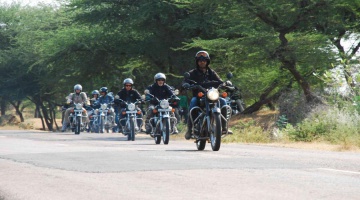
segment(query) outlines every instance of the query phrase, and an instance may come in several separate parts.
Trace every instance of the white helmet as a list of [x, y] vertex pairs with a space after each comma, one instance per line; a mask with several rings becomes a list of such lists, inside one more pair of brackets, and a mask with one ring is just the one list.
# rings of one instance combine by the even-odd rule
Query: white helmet
[[165, 74], [161, 73], [157, 73], [154, 77], [154, 82], [156, 82], [156, 80], [160, 79], [164, 79], [166, 82], [166, 78]]
[[74, 87], [74, 91], [75, 93], [77, 89], [78, 90], [82, 91], [82, 86], [80, 84], [76, 84]]
[[133, 85], [134, 83], [132, 79], [130, 78], [126, 78], [125, 80], [124, 78], [123, 85], [128, 84], [129, 84]]

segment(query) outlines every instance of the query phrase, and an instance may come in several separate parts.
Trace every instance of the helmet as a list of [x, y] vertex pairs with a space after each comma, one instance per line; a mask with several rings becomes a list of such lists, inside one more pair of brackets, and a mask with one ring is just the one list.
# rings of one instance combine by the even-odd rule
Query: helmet
[[207, 65], [211, 64], [210, 63], [210, 57], [207, 51], [200, 50], [202, 51], [198, 51], [195, 56], [196, 65], [198, 64], [196, 63], [200, 60], [205, 60], [207, 61]]
[[100, 92], [103, 92], [108, 93], [108, 88], [106, 87], [102, 87], [101, 89], [100, 87]]
[[99, 91], [97, 90], [93, 90], [92, 93], [92, 95], [96, 95], [94, 94], [99, 95], [100, 95]]
[[161, 73], [157, 73], [154, 77], [154, 82], [156, 82], [156, 80], [160, 79], [164, 79], [166, 82], [166, 78], [165, 74]]
[[124, 78], [123, 85], [128, 84], [129, 84], [133, 85], [134, 83], [132, 79], [130, 78], [126, 78], [125, 80]]
[[82, 91], [82, 86], [80, 84], [76, 84], [74, 87], [74, 91], [75, 93], [77, 89], [78, 90]]

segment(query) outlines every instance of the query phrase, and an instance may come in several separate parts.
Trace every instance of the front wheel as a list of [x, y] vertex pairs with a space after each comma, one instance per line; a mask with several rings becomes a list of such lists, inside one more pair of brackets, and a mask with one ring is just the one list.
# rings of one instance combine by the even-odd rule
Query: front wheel
[[168, 117], [167, 119], [163, 119], [163, 126], [161, 131], [162, 131], [163, 142], [164, 144], [168, 144], [169, 142], [169, 133], [170, 121]]
[[135, 139], [135, 132], [134, 119], [132, 116], [130, 119], [130, 133], [128, 135], [128, 140], [134, 141]]
[[213, 113], [211, 120], [210, 133], [210, 138], [212, 149], [213, 151], [217, 151], [220, 149], [221, 141], [221, 133], [222, 129], [221, 122], [221, 118], [219, 113]]
[[78, 117], [77, 115], [76, 119], [75, 128], [75, 134], [80, 134], [81, 121], [79, 120], [81, 120], [79, 115]]
[[104, 116], [101, 116], [100, 119], [100, 125], [99, 130], [100, 128], [100, 133], [104, 133], [104, 119], [105, 121]]

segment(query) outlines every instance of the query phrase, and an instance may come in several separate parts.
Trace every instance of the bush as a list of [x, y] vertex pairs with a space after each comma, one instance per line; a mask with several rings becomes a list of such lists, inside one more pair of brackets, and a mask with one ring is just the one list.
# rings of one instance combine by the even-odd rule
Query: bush
[[350, 106], [340, 109], [336, 106], [331, 107], [329, 106], [320, 106], [313, 110], [306, 119], [299, 123], [295, 126], [289, 125], [285, 128], [281, 130], [282, 134], [286, 134], [290, 140], [297, 141], [313, 142], [314, 141], [325, 141], [329, 142], [333, 144], [340, 144], [344, 148], [348, 149], [352, 146], [360, 147], [360, 117], [356, 110]]

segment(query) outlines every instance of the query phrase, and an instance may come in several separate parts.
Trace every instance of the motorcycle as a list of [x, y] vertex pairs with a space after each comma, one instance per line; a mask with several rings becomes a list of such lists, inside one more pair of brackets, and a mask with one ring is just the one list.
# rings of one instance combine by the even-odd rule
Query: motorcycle
[[[231, 107], [232, 111], [232, 115], [236, 115], [244, 111], [246, 107], [246, 106], [241, 97], [240, 89], [238, 87], [234, 86], [230, 86], [226, 88], [224, 92], [223, 91], [221, 95], [226, 101], [227, 105], [228, 105]], [[232, 74], [230, 72], [227, 77], [228, 79], [232, 78]]]
[[154, 139], [155, 140], [155, 144], [160, 144], [162, 137], [163, 143], [167, 145], [169, 143], [170, 135], [170, 121], [173, 120], [174, 124], [178, 123], [176, 118], [171, 116], [170, 113], [174, 113], [175, 109], [170, 106], [170, 104], [169, 100], [176, 100], [176, 96], [170, 97], [172, 98], [160, 100], [149, 93], [149, 90], [145, 90], [145, 93], [153, 98], [155, 98], [158, 103], [152, 111], [155, 114], [154, 117], [150, 118], [150, 123], [152, 127], [152, 130], [150, 134]]
[[87, 118], [83, 116], [83, 112], [87, 112], [83, 107], [82, 103], [74, 103], [75, 106], [71, 111], [69, 116], [70, 126], [73, 132], [75, 132], [75, 134], [80, 134], [81, 131], [84, 131], [85, 128], [87, 123], [86, 124], [86, 119], [82, 119], [85, 118]]
[[[231, 112], [231, 108], [229, 105], [225, 105], [221, 108], [219, 107], [220, 103], [219, 98], [220, 97], [219, 88], [227, 86], [224, 82], [213, 81], [200, 84], [190, 79], [189, 81], [190, 75], [188, 72], [183, 76], [192, 84], [186, 83], [183, 85], [184, 89], [199, 89], [198, 98], [199, 104], [191, 109], [189, 116], [193, 124], [192, 131], [194, 133], [192, 137], [194, 138], [198, 150], [205, 150], [206, 142], [210, 142], [213, 151], [217, 151], [220, 149], [222, 137], [227, 135], [229, 133], [222, 134], [222, 119], [226, 121], [230, 120]], [[226, 109], [226, 116], [222, 115], [222, 109]]]
[[140, 99], [133, 103], [129, 103], [120, 99], [119, 100], [117, 96], [116, 99], [120, 101], [122, 103], [126, 104], [126, 109], [124, 109], [118, 114], [126, 115], [126, 117], [125, 118], [119, 119], [119, 126], [121, 126], [123, 134], [128, 136], [128, 140], [134, 141], [136, 132], [140, 132], [142, 126], [143, 120], [141, 116], [142, 112], [137, 106], [138, 105], [142, 103], [142, 100]]
[[113, 119], [114, 120], [115, 120], [112, 115], [109, 115], [109, 113], [114, 112], [112, 106], [112, 104], [102, 103], [101, 105], [100, 103], [100, 108], [96, 109], [95, 110], [93, 115], [92, 116], [93, 120], [92, 125], [92, 131], [94, 131], [96, 133], [104, 133], [106, 130], [107, 134], [112, 126]]

